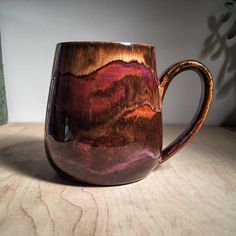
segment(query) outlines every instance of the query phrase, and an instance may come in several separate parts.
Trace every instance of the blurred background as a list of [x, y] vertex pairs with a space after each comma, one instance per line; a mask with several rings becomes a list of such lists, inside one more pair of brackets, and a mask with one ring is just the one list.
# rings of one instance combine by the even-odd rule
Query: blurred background
[[[8, 113], [8, 122], [44, 122], [51, 72], [56, 43], [63, 41], [127, 41], [153, 44], [157, 51], [157, 67], [159, 75], [173, 63], [186, 59], [195, 59], [200, 61], [208, 67], [213, 74], [215, 86], [214, 98], [211, 110], [206, 123], [210, 125], [236, 125], [236, 61], [235, 38], [226, 40], [226, 32], [231, 26], [234, 19], [230, 19], [222, 25], [222, 15], [227, 12], [223, 0], [206, 1], [202, 0], [195, 1], [191, 0], [125, 0], [99, 0], [95, 1], [89, 0], [8, 0], [0, 0], [0, 18], [2, 53]], [[196, 109], [200, 95], [200, 82], [195, 72], [184, 72], [173, 81], [166, 95], [163, 106], [163, 119], [166, 124], [187, 124], [191, 119]]]

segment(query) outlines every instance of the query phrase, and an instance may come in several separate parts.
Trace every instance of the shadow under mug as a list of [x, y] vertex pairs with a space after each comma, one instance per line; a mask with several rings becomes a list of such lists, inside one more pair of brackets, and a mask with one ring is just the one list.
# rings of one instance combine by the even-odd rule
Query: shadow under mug
[[[173, 65], [158, 79], [157, 77], [155, 47], [145, 44], [106, 42], [66, 42], [57, 44], [52, 74], [45, 125], [45, 147], [48, 159], [53, 168], [62, 176], [70, 179], [98, 185], [115, 185], [133, 182], [143, 179], [159, 165], [168, 159], [179, 150], [198, 132], [206, 117], [212, 100], [213, 88], [212, 76], [207, 68], [199, 62], [192, 60], [183, 61]], [[169, 84], [176, 75], [185, 70], [192, 70], [197, 72], [202, 83], [202, 94], [198, 109], [191, 123], [179, 137], [162, 151], [163, 136], [162, 131], [162, 102]]]

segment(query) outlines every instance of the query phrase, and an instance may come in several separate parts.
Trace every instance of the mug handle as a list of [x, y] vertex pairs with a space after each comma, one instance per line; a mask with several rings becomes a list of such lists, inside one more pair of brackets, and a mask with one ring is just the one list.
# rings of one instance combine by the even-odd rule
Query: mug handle
[[162, 151], [161, 156], [160, 163], [162, 163], [169, 159], [173, 155], [177, 152], [198, 132], [207, 116], [211, 104], [213, 93], [213, 83], [212, 76], [210, 72], [204, 65], [197, 61], [193, 60], [186, 60], [175, 64], [168, 68], [160, 78], [160, 84], [159, 88], [161, 100], [162, 102], [165, 95], [167, 89], [170, 83], [175, 76], [184, 71], [189, 70], [195, 71], [199, 76], [201, 80], [202, 90], [201, 94], [201, 98], [195, 115], [187, 128], [170, 144]]

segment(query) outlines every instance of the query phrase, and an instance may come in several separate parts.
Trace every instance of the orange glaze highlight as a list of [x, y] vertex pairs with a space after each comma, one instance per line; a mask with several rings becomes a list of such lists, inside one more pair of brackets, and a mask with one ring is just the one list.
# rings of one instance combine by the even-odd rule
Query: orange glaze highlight
[[149, 119], [150, 119], [154, 118], [152, 117], [157, 113], [153, 111], [152, 110], [148, 105], [144, 105], [144, 106], [139, 107], [132, 112], [128, 114], [124, 117], [125, 119], [134, 118], [134, 117], [137, 118], [141, 117]]

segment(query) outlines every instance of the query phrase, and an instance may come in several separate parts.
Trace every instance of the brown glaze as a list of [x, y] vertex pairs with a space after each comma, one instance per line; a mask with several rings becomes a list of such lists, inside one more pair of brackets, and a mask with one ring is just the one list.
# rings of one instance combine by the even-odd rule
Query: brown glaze
[[211, 74], [209, 70], [203, 65], [200, 62], [192, 60], [187, 60], [175, 64], [168, 69], [162, 76], [160, 79], [160, 94], [162, 101], [164, 97], [167, 89], [170, 83], [175, 76], [180, 73], [187, 70], [192, 70], [196, 72], [199, 76], [202, 83], [202, 90], [205, 91], [201, 93], [201, 97], [199, 105], [196, 113], [188, 127], [169, 145], [162, 151], [161, 158], [161, 163], [167, 160], [178, 151], [198, 132], [206, 118], [209, 111], [212, 100], [213, 92], [213, 82]]
[[[206, 83], [211, 80], [207, 69], [199, 63], [192, 61], [188, 63], [184, 62], [174, 66], [162, 77], [160, 85], [156, 75], [155, 51], [154, 47], [148, 45], [101, 42], [72, 42], [58, 44], [55, 57], [49, 96], [45, 129], [45, 147], [49, 161], [58, 173], [72, 179], [99, 185], [109, 185], [122, 184], [137, 181], [148, 175], [159, 163], [164, 161], [177, 150], [181, 148], [188, 139], [200, 128], [209, 108], [211, 97], [205, 96], [203, 104], [203, 111], [198, 114], [197, 119], [189, 132], [183, 135], [185, 142], [180, 139], [162, 152], [162, 131], [161, 102], [170, 81], [177, 73], [183, 70], [196, 68]], [[210, 94], [207, 85], [205, 94]]]
[[136, 181], [143, 178], [158, 166], [162, 145], [162, 123], [161, 119], [158, 81], [156, 77], [155, 58], [154, 47], [142, 45], [130, 45], [107, 43], [68, 43], [58, 45], [55, 59], [49, 99], [46, 126], [45, 144], [49, 160], [56, 170], [78, 180], [94, 184], [105, 185], [121, 184]]

